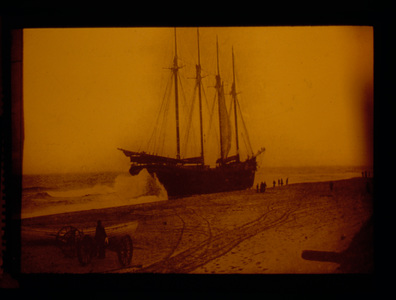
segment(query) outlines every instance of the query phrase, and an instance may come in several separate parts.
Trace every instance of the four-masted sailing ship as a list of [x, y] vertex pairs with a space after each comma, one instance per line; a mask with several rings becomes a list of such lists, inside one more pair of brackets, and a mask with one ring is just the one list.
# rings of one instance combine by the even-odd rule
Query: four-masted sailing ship
[[130, 159], [131, 165], [129, 171], [131, 175], [137, 175], [142, 169], [146, 169], [151, 175], [155, 174], [167, 191], [169, 197], [179, 197], [197, 194], [204, 194], [246, 189], [252, 187], [257, 167], [256, 157], [266, 149], [261, 148], [257, 153], [247, 157], [246, 161], [241, 161], [239, 150], [237, 109], [238, 103], [235, 79], [234, 54], [232, 50], [233, 80], [231, 91], [234, 109], [236, 155], [228, 156], [231, 146], [231, 128], [229, 114], [226, 107], [224, 89], [224, 84], [221, 79], [220, 75], [218, 45], [217, 41], [217, 70], [215, 87], [217, 96], [219, 118], [220, 146], [220, 158], [217, 159], [215, 168], [205, 164], [204, 149], [203, 126], [201, 90], [202, 82], [199, 41], [199, 32], [197, 28], [198, 62], [196, 66], [196, 86], [198, 90], [200, 130], [200, 156], [183, 158], [180, 149], [179, 104], [178, 74], [179, 70], [176, 37], [176, 28], [175, 30], [175, 52], [171, 69], [174, 81], [176, 128], [176, 157], [161, 156], [156, 154], [150, 154], [143, 151], [136, 152], [118, 148]]

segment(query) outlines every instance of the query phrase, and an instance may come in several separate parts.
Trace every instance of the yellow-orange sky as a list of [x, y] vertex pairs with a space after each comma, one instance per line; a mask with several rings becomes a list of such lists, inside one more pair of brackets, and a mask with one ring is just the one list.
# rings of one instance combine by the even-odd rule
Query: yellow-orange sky
[[[267, 149], [260, 159], [261, 166], [348, 165], [372, 165], [373, 89], [373, 27], [351, 26], [307, 27], [252, 27], [200, 28], [201, 62], [205, 77], [203, 83], [208, 101], [213, 101], [216, 67], [216, 35], [219, 41], [220, 66], [227, 93], [230, 89], [232, 80], [231, 47], [234, 47], [239, 99], [254, 152], [263, 146]], [[24, 97], [25, 135], [23, 173], [35, 173], [128, 170], [128, 160], [116, 147], [132, 150], [143, 150], [153, 128], [170, 73], [174, 48], [174, 28], [73, 28], [67, 29], [24, 29], [23, 89]], [[179, 73], [188, 80], [184, 87], [187, 102], [192, 93], [194, 82], [196, 60], [196, 28], [177, 28], [177, 35], [180, 64], [185, 66]], [[174, 157], [173, 128], [169, 140]]]

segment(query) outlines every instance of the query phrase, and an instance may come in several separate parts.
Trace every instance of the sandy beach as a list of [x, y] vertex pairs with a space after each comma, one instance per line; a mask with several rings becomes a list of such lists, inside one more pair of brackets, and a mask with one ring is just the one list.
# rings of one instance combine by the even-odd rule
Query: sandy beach
[[[255, 189], [242, 191], [196, 196], [180, 199], [110, 208], [90, 210], [31, 218], [22, 220], [21, 273], [174, 273], [215, 274], [267, 274], [290, 273], [294, 274], [341, 273], [369, 273], [373, 271], [372, 219], [373, 209], [373, 187], [372, 178], [354, 178], [346, 180], [334, 181], [332, 190], [329, 182], [301, 183], [267, 189], [265, 193], [257, 193]], [[138, 220], [138, 226], [131, 235], [133, 242], [133, 255], [131, 264], [127, 267], [120, 267], [116, 252], [106, 251], [106, 259], [94, 258], [90, 264], [82, 267], [77, 258], [67, 258], [55, 244], [55, 235], [62, 226], [70, 225], [85, 231], [95, 226], [100, 218], [105, 228]]]

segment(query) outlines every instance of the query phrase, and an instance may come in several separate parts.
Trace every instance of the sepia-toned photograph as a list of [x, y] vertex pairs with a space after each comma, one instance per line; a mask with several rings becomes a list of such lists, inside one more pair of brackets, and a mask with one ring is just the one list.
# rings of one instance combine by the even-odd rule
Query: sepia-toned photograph
[[373, 26], [242, 26], [238, 27], [23, 28], [23, 137], [20, 268], [22, 274], [106, 274], [110, 273], [181, 274], [370, 274], [374, 271], [373, 250], [373, 105], [374, 65]]

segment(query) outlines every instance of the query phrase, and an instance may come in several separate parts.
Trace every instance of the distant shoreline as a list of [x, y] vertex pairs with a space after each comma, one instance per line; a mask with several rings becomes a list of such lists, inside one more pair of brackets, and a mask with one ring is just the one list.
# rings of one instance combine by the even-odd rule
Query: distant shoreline
[[[249, 196], [250, 195], [255, 195], [257, 192], [254, 186], [252, 188], [244, 190], [238, 191], [232, 191], [219, 193], [209, 194], [195, 195], [187, 197], [177, 198], [159, 201], [143, 203], [131, 204], [127, 205], [103, 208], [82, 210], [80, 211], [67, 212], [40, 216], [28, 218], [23, 218], [22, 223], [25, 221], [31, 223], [28, 220], [48, 219], [57, 218], [57, 216], [62, 217], [60, 216], [70, 217], [73, 219], [79, 217], [80, 214], [83, 219], [85, 214], [90, 214], [96, 212], [100, 214], [109, 211], [127, 209], [146, 209], [155, 208], [158, 206], [166, 206], [170, 202], [184, 202], [188, 203], [191, 199], [195, 201], [199, 198], [203, 198], [203, 201], [208, 198], [222, 197], [226, 196], [239, 195]], [[358, 177], [353, 178], [336, 180], [308, 182], [291, 183], [287, 185], [273, 187], [268, 185], [267, 190], [278, 189], [280, 190], [285, 189], [289, 186], [303, 186], [319, 184], [330, 184], [331, 181], [335, 184], [341, 182], [345, 182], [358, 180], [373, 179], [373, 177], [368, 178]]]

